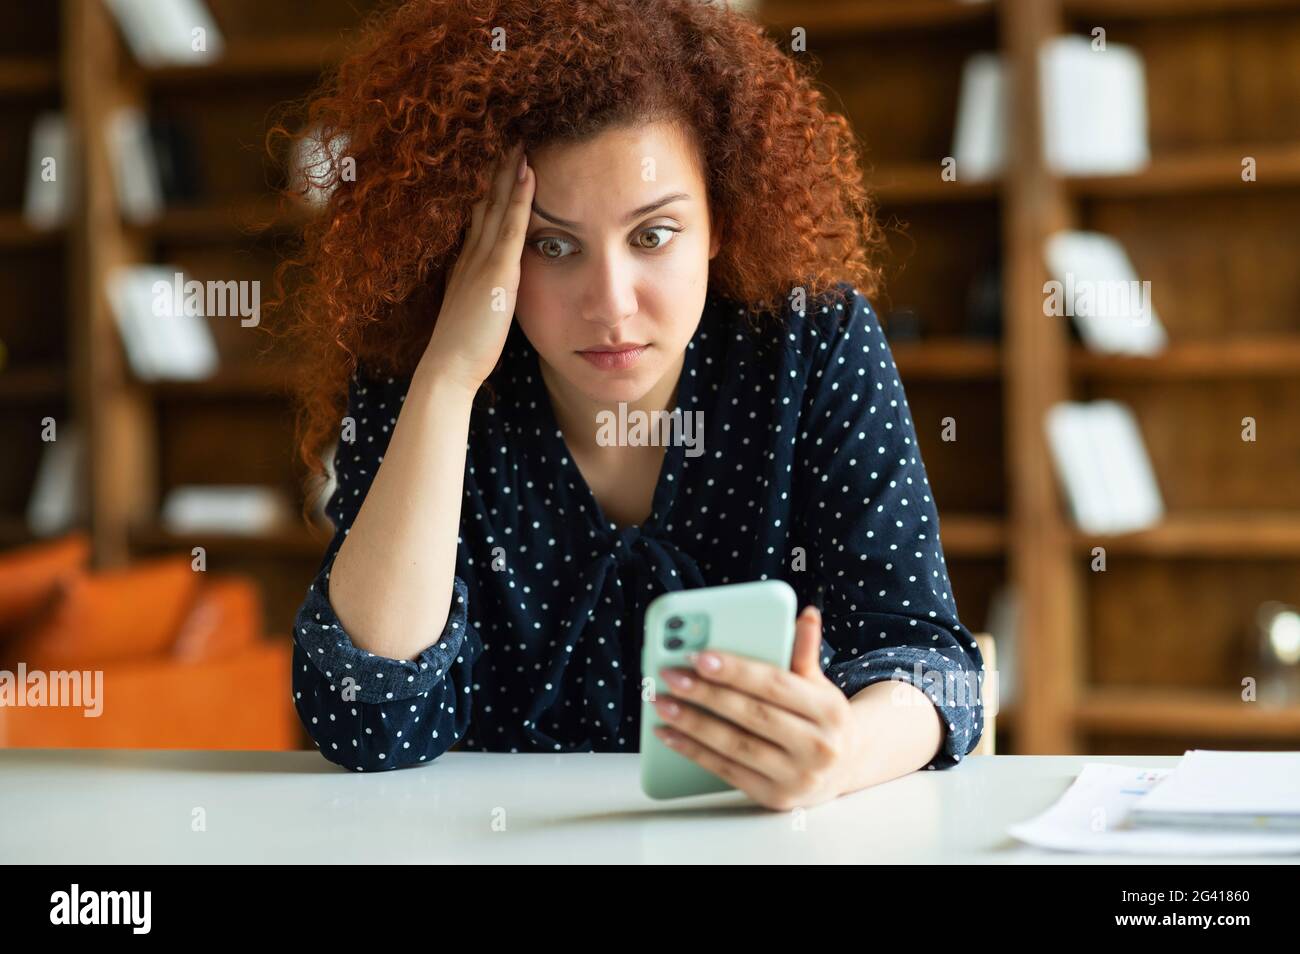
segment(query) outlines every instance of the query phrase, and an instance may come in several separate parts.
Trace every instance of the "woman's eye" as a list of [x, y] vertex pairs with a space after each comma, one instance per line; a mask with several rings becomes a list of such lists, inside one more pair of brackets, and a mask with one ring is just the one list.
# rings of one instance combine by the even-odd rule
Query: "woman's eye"
[[[665, 226], [653, 226], [640, 231], [634, 241], [635, 245], [644, 250], [655, 250], [664, 247], [672, 241], [672, 235], [682, 230], [680, 228]], [[543, 259], [555, 261], [568, 256], [563, 247], [573, 245], [568, 240], [555, 236], [544, 236], [529, 243]], [[653, 237], [648, 242], [641, 240], [648, 235]], [[668, 233], [663, 236], [656, 233]]]
[[[648, 227], [638, 234], [638, 246], [647, 249], [654, 249], [664, 247], [672, 241], [671, 236], [681, 229], [665, 226]], [[651, 244], [645, 244], [639, 241], [640, 237], [652, 233], [660, 233], [658, 232], [668, 233], [666, 237], [658, 238]]]
[[556, 251], [557, 246], [569, 244], [564, 239], [553, 236], [548, 236], [532, 241], [533, 246], [543, 258], [550, 259], [558, 259], [566, 256], [561, 253]]

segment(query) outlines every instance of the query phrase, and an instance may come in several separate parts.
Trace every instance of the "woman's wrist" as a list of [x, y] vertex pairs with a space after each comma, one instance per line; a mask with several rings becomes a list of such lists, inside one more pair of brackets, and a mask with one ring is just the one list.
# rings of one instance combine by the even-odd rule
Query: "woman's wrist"
[[941, 748], [944, 738], [944, 728], [941, 716], [930, 697], [908, 681], [891, 679], [870, 684], [851, 697], [850, 702], [857, 731], [852, 753], [845, 761], [839, 784], [840, 794], [848, 794], [916, 771], [930, 762]]
[[473, 402], [481, 383], [456, 372], [454, 368], [438, 358], [433, 350], [426, 350], [412, 376], [411, 390], [435, 399], [439, 407], [446, 407], [448, 402], [468, 408]]

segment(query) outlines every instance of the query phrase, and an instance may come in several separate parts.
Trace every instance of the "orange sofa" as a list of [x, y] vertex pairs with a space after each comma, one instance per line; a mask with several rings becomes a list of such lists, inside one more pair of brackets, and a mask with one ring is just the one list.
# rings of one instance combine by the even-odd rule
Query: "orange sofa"
[[[290, 697], [291, 644], [287, 638], [268, 640], [262, 635], [262, 603], [254, 582], [241, 577], [213, 575], [192, 570], [187, 556], [170, 556], [141, 561], [126, 568], [95, 572], [88, 569], [89, 541], [82, 533], [0, 554], [0, 747], [292, 749], [300, 746], [300, 731]], [[80, 672], [88, 687], [101, 686], [98, 699], [83, 698], [74, 705], [21, 705], [3, 695], [6, 677], [12, 691], [26, 691], [31, 683]], [[19, 681], [19, 672], [36, 675]]]

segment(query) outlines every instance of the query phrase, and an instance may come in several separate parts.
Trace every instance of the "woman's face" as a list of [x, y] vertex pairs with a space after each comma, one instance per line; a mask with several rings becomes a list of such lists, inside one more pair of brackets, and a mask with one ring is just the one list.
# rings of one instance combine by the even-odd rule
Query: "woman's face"
[[[609, 130], [580, 144], [548, 146], [528, 154], [537, 179], [534, 201], [522, 256], [516, 318], [550, 372], [575, 391], [600, 404], [639, 401], [669, 373], [680, 369], [680, 360], [700, 320], [707, 291], [709, 261], [719, 249], [708, 211], [706, 187], [696, 150], [676, 125], [658, 123]], [[634, 344], [644, 349], [619, 358], [584, 356], [584, 352], [625, 348]]]

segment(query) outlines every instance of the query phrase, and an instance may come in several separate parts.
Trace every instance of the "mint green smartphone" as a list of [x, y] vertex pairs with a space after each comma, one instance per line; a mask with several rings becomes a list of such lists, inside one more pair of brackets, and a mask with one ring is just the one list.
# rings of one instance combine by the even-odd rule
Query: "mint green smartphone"
[[[789, 670], [795, 635], [796, 595], [792, 587], [782, 580], [767, 580], [676, 591], [660, 595], [647, 606], [644, 622], [642, 715], [640, 741], [641, 785], [650, 798], [665, 799], [729, 790], [734, 786], [662, 743], [652, 730], [663, 723], [653, 703], [658, 694], [672, 694], [660, 674], [661, 668], [691, 667], [687, 654], [708, 649], [749, 657]], [[652, 680], [654, 697], [647, 691]]]

